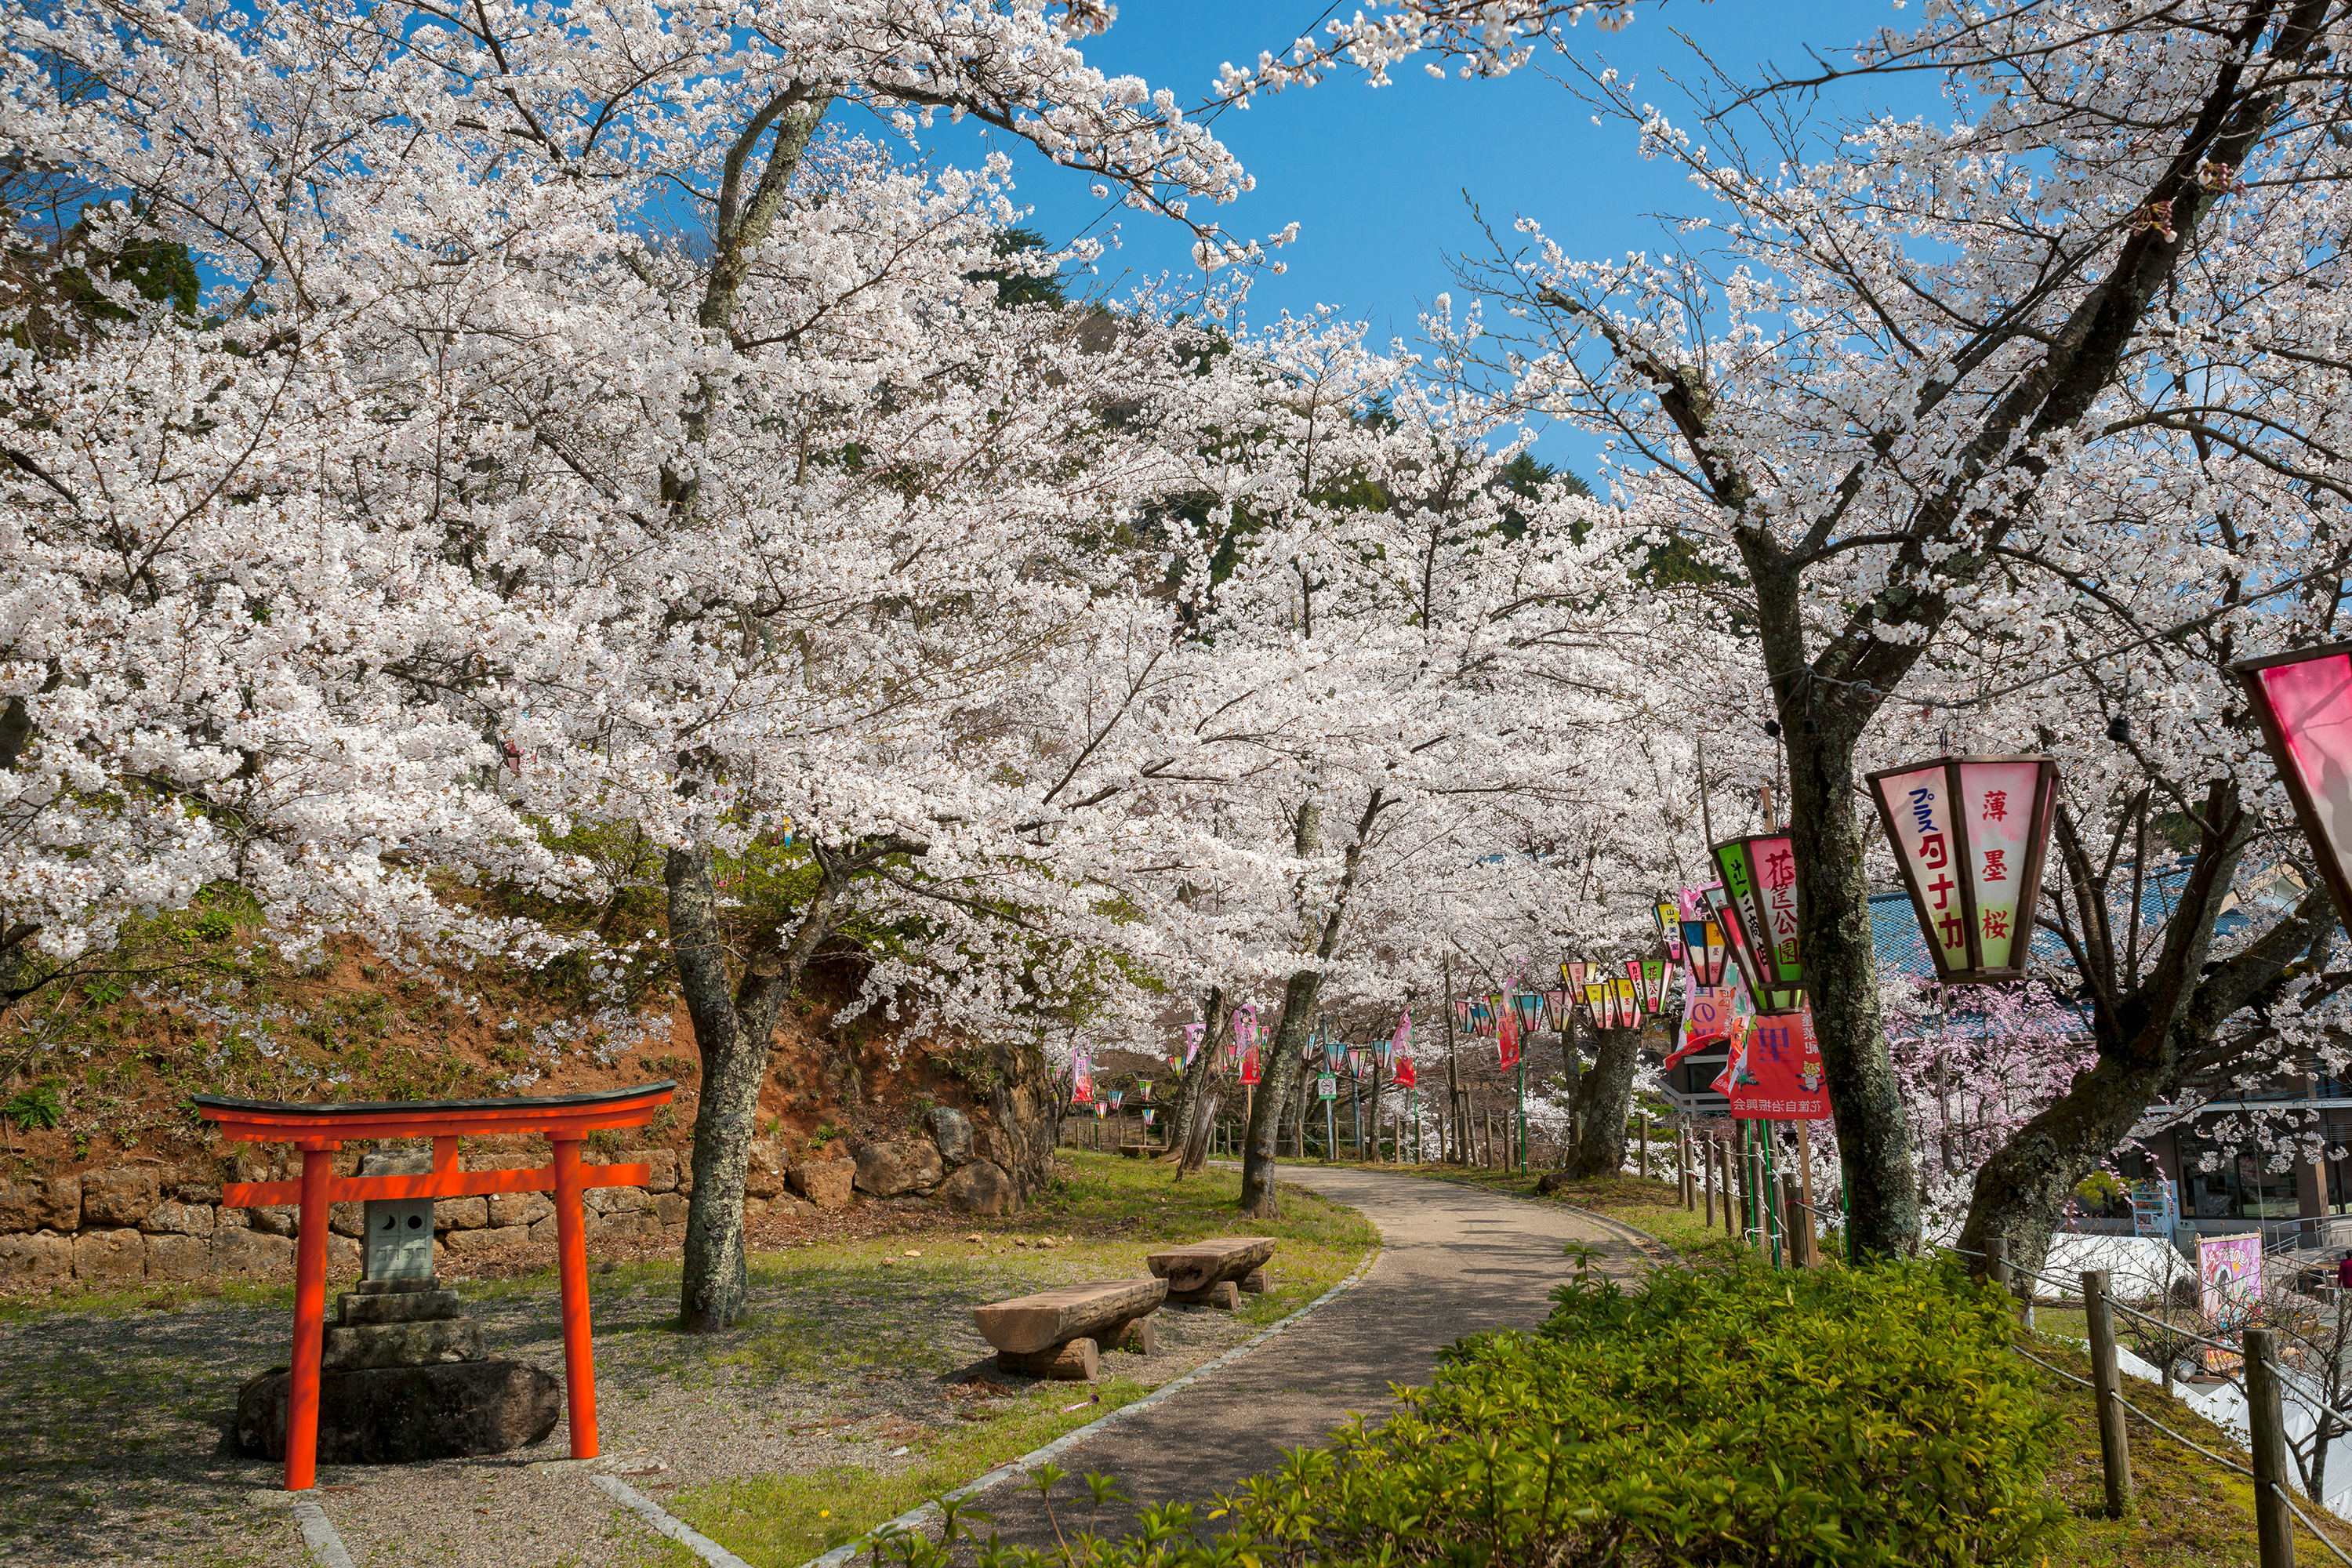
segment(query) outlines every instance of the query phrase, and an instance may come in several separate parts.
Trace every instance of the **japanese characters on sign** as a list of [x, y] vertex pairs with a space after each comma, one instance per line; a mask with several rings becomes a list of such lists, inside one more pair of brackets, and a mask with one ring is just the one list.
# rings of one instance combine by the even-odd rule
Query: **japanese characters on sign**
[[1870, 775], [1870, 783], [1939, 978], [1947, 983], [1985, 983], [2023, 979], [2055, 784], [2055, 767], [2047, 758], [2029, 757], [1943, 758]]
[[1784, 835], [1733, 839], [1714, 847], [1715, 861], [1724, 879], [1720, 886], [1703, 890], [1759, 1014], [1778, 1015], [1795, 1011], [1804, 1001], [1804, 973], [1800, 952], [1793, 854], [1789, 838]]

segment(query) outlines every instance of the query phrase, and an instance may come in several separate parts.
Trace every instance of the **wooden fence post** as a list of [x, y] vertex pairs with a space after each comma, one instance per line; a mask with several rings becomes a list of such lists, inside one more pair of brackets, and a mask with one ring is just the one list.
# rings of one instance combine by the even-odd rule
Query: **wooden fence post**
[[2254, 1479], [2259, 1568], [2293, 1568], [2294, 1558], [2291, 1514], [2284, 1489], [2289, 1484], [2289, 1454], [2284, 1418], [2282, 1392], [2275, 1361], [2273, 1330], [2250, 1327], [2242, 1332]]
[[1710, 1230], [1716, 1219], [1716, 1200], [1713, 1149], [1715, 1141], [1710, 1137], [1698, 1140], [1697, 1175], [1704, 1201], [1704, 1223]]
[[1727, 1236], [1736, 1240], [1741, 1238], [1734, 1189], [1734, 1152], [1727, 1139], [1718, 1144], [1718, 1155], [1723, 1181], [1723, 1216]]
[[[2096, 1409], [2102, 1447], [2106, 1510], [2109, 1517], [2122, 1519], [2131, 1506], [2132, 1495], [2128, 1435], [2120, 1391], [2114, 1316], [2109, 1289], [2108, 1270], [2085, 1270], [2082, 1276]], [[2000, 1266], [2007, 1271], [2005, 1250]]]
[[1780, 1179], [1780, 1205], [1792, 1267], [1809, 1269], [1817, 1266], [1813, 1217], [1800, 1197], [1796, 1176], [1785, 1173]]

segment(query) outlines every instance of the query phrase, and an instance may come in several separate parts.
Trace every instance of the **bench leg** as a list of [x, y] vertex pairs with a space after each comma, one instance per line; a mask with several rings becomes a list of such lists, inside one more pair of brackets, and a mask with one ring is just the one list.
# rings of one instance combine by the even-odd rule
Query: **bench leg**
[[1098, 1372], [1098, 1345], [1093, 1338], [1079, 1337], [1037, 1352], [999, 1352], [996, 1360], [1001, 1371], [1066, 1381], [1096, 1381]]

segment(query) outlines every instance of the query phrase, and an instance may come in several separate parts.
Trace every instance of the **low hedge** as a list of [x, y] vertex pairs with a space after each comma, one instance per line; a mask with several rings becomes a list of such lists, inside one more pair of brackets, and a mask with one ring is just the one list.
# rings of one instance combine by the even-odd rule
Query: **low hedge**
[[[1550, 1564], [2029, 1564], [2062, 1537], [2064, 1517], [2042, 1481], [2053, 1414], [2012, 1353], [2002, 1299], [1946, 1268], [1909, 1262], [1786, 1274], [1750, 1265], [1713, 1271], [1659, 1270], [1631, 1293], [1587, 1272], [1555, 1294], [1556, 1309], [1540, 1331], [1480, 1334], [1453, 1346], [1430, 1388], [1404, 1392], [1401, 1412], [1373, 1426], [1358, 1420], [1327, 1449], [1300, 1451], [1197, 1521], [1189, 1509], [1150, 1510], [1132, 1540], [1076, 1539], [1067, 1555], [1093, 1568], [1206, 1568], [1212, 1564], [1370, 1563]], [[1031, 1553], [982, 1549], [982, 1561], [1034, 1562]], [[901, 1540], [890, 1553], [912, 1561], [932, 1554]]]

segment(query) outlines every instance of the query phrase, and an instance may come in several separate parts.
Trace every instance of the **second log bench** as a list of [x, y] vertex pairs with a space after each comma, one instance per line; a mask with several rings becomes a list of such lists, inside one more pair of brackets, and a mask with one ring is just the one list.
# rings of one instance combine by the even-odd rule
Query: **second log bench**
[[1150, 1319], [1169, 1295], [1168, 1281], [1157, 1277], [1094, 1280], [971, 1309], [982, 1336], [996, 1349], [1001, 1370], [1059, 1379], [1094, 1381], [1101, 1350], [1124, 1348], [1147, 1356], [1156, 1350], [1156, 1333]]
[[1264, 1237], [1229, 1237], [1208, 1239], [1148, 1256], [1147, 1262], [1153, 1273], [1166, 1282], [1168, 1301], [1182, 1304], [1206, 1304], [1230, 1310], [1237, 1308], [1239, 1295], [1244, 1289], [1265, 1289], [1262, 1268], [1275, 1251], [1277, 1238]]

